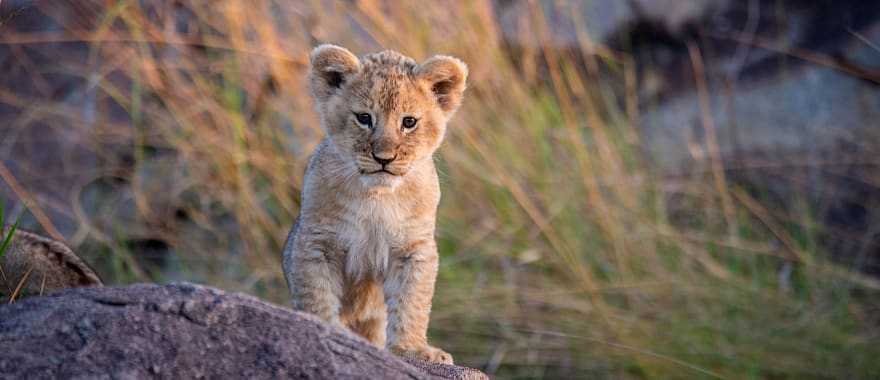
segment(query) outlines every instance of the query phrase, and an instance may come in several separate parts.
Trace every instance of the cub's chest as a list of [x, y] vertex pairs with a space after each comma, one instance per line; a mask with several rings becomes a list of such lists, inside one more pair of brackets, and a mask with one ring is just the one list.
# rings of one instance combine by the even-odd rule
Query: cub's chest
[[394, 242], [406, 235], [408, 217], [407, 210], [399, 205], [380, 202], [371, 200], [351, 204], [346, 206], [340, 220], [340, 228], [343, 235], [349, 235], [353, 238], [364, 239], [383, 239], [389, 242]]
[[409, 228], [408, 221], [411, 220], [405, 208], [397, 204], [390, 204], [386, 202], [367, 201], [351, 204], [346, 206], [339, 220], [340, 225], [337, 232], [338, 244], [347, 252], [346, 263], [346, 271], [357, 277], [380, 277], [385, 272], [392, 250], [401, 247], [405, 244]]

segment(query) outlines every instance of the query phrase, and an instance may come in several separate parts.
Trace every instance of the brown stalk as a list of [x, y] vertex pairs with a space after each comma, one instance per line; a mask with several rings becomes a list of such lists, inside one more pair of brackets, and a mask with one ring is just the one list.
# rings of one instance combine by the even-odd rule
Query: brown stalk
[[709, 156], [715, 188], [721, 201], [729, 236], [733, 239], [737, 239], [736, 217], [727, 182], [721, 157], [714, 120], [711, 113], [711, 105], [702, 56], [699, 49], [690, 41], [687, 46], [693, 66], [701, 112], [701, 121], [705, 135], [705, 143]]
[[14, 302], [16, 298], [20, 293], [22, 289], [33, 269], [33, 267], [32, 267], [28, 269], [28, 270], [22, 277], [14, 291], [11, 295], [10, 297], [9, 304], [14, 303]]
[[59, 241], [66, 241], [63, 235], [57, 229], [30, 193], [24, 189], [4, 163], [0, 161], [0, 176], [7, 184], [31, 212], [40, 224], [50, 236]]

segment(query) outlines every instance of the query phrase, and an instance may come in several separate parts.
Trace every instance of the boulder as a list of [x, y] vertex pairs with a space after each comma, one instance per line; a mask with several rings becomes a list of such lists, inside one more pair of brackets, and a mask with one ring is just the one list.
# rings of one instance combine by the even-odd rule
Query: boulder
[[402, 359], [386, 351], [377, 349], [364, 340], [343, 329], [328, 325], [314, 317], [276, 306], [249, 296], [186, 283], [166, 285], [135, 285], [124, 287], [98, 287], [70, 289], [0, 307], [0, 344], [4, 348], [0, 360], [0, 373], [9, 378], [291, 378], [314, 379], [483, 379], [487, 376], [477, 370], [449, 365], [431, 364], [412, 359]]
[[[58, 290], [76, 287], [99, 286], [103, 284], [100, 278], [90, 266], [62, 242], [19, 229], [14, 232], [7, 250], [0, 258], [0, 302], [4, 302], [14, 295], [18, 298], [30, 295], [38, 295]], [[7, 236], [8, 228], [0, 228], [3, 239]]]

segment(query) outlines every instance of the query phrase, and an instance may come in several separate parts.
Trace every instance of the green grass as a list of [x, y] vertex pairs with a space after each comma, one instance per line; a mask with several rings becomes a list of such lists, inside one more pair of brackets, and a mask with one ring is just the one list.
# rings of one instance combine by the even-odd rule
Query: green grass
[[3, 266], [6, 262], [5, 257], [9, 251], [13, 236], [18, 228], [20, 223], [20, 218], [17, 218], [15, 222], [7, 226], [7, 216], [5, 212], [5, 201], [0, 198], [0, 275], [2, 275], [2, 284], [6, 286], [0, 290], [0, 303], [10, 302], [15, 299], [25, 296], [19, 290], [11, 289], [10, 285], [14, 285], [18, 283], [18, 278], [8, 278]]
[[0, 237], [0, 241], [3, 241], [0, 244], [0, 259], [1, 261], [6, 254], [12, 239], [12, 238], [18, 228], [20, 220], [18, 219], [11, 225], [7, 228], [7, 224], [5, 212], [5, 202], [0, 198], [0, 231], [3, 231], [3, 233]]

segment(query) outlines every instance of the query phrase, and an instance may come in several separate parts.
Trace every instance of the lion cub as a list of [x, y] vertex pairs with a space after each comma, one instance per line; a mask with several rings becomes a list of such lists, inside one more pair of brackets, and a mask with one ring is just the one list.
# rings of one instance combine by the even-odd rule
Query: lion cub
[[447, 122], [461, 103], [467, 75], [467, 66], [455, 57], [435, 56], [420, 64], [396, 52], [388, 51], [367, 55], [360, 59], [346, 49], [331, 45], [322, 45], [312, 50], [309, 82], [326, 136], [312, 156], [305, 175], [300, 216], [290, 234], [284, 249], [284, 272], [293, 296], [293, 308], [312, 313], [329, 322], [344, 325], [382, 349], [387, 346], [394, 353], [440, 363], [452, 363], [451, 355], [428, 344], [426, 336], [438, 264], [438, 256], [434, 236], [436, 211], [440, 197], [438, 179], [432, 156], [443, 140]]

